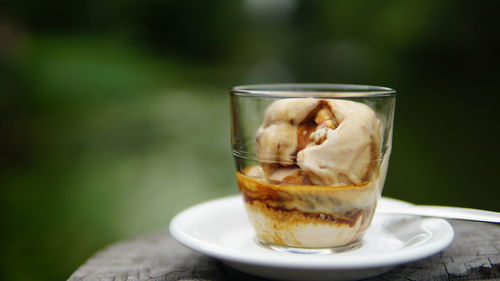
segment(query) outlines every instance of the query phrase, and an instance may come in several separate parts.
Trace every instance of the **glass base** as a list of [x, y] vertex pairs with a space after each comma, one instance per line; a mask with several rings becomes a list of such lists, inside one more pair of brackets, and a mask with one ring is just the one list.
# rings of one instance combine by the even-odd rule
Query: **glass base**
[[289, 253], [299, 254], [322, 255], [340, 253], [351, 251], [360, 248], [363, 242], [360, 240], [344, 246], [328, 248], [310, 248], [292, 247], [274, 244], [263, 241], [257, 238], [254, 238], [254, 241], [259, 245], [265, 248], [273, 250], [280, 252]]

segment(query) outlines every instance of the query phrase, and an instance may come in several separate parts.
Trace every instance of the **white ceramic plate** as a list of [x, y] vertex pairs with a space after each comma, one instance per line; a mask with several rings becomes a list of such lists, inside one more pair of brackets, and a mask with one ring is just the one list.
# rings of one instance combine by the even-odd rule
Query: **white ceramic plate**
[[[247, 218], [244, 208], [243, 201], [239, 195], [215, 200], [196, 205], [178, 214], [170, 223], [170, 232], [177, 241], [191, 249], [221, 260], [226, 264], [234, 268], [247, 273], [263, 277], [286, 280], [356, 280], [373, 276], [383, 273], [401, 264], [418, 260], [437, 253], [445, 248], [452, 242], [454, 234], [452, 227], [446, 220], [434, 218], [423, 218], [416, 216], [375, 215], [373, 222], [365, 236], [361, 247], [351, 251], [340, 253], [324, 255], [309, 255], [278, 252], [261, 246], [254, 242], [254, 232]], [[410, 204], [396, 199], [382, 198], [379, 204], [396, 207]]]

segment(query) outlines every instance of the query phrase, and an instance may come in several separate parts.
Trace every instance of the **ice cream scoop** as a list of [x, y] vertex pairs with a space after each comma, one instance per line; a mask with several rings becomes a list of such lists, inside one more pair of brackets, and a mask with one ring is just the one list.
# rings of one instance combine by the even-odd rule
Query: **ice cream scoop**
[[327, 100], [307, 98], [284, 99], [273, 102], [266, 110], [264, 120], [257, 133], [257, 142], [258, 156], [266, 178], [269, 182], [278, 182], [282, 179], [286, 182], [320, 185], [345, 185], [360, 184], [371, 180], [377, 173], [377, 162], [380, 158], [380, 143], [381, 125], [374, 111], [368, 106], [362, 103], [345, 100]]

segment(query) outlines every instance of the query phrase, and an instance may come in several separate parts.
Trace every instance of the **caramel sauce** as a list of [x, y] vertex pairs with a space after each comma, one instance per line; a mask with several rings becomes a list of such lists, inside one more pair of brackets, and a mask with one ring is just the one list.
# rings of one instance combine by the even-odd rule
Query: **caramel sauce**
[[311, 119], [309, 119], [299, 124], [297, 130], [297, 149], [296, 153], [301, 150], [305, 148], [310, 141], [310, 136], [315, 130], [317, 126], [317, 124]]
[[322, 100], [318, 105], [302, 122], [298, 124], [297, 131], [297, 149], [295, 153], [296, 154], [301, 150], [305, 148], [311, 141], [310, 136], [317, 128], [326, 127], [331, 129], [335, 129], [338, 123], [336, 119], [335, 119], [327, 102]]
[[[327, 221], [338, 224], [345, 224], [350, 226], [350, 227], [354, 226], [356, 222], [360, 216], [368, 213], [368, 210], [358, 210], [352, 214], [350, 213], [347, 217], [337, 216], [323, 212], [304, 212], [297, 209], [298, 208], [289, 209], [282, 207], [274, 207], [263, 203], [266, 207], [275, 211], [302, 216], [306, 218], [323, 221]], [[256, 201], [262, 202], [260, 199], [252, 198], [247, 196], [243, 196], [245, 202], [252, 204]]]
[[[348, 189], [359, 189], [368, 188], [367, 183], [359, 185], [339, 186], [322, 186], [304, 185], [278, 184], [268, 183], [237, 173], [236, 175], [239, 188], [243, 196], [245, 203], [258, 208], [264, 208], [263, 211], [270, 215], [276, 216], [280, 219], [293, 217], [293, 221], [306, 221], [316, 223], [325, 223], [344, 224], [350, 227], [356, 224], [360, 216], [362, 216], [362, 223], [371, 216], [373, 208], [354, 209], [350, 212], [339, 214], [335, 213], [303, 211], [295, 207], [290, 207], [294, 200], [304, 202], [303, 196], [314, 194], [318, 196], [324, 196], [332, 192]], [[278, 213], [271, 214], [273, 211]]]

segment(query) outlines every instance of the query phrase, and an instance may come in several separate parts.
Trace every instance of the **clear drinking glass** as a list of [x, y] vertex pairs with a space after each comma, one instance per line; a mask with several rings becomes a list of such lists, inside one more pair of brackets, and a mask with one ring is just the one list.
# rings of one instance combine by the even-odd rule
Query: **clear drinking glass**
[[396, 91], [386, 87], [336, 84], [269, 84], [233, 87], [230, 94], [231, 118], [231, 142], [236, 165], [236, 177], [250, 221], [256, 231], [256, 241], [262, 245], [277, 250], [290, 252], [311, 253], [340, 252], [358, 247], [361, 243], [363, 235], [369, 226], [382, 191], [390, 156]]

